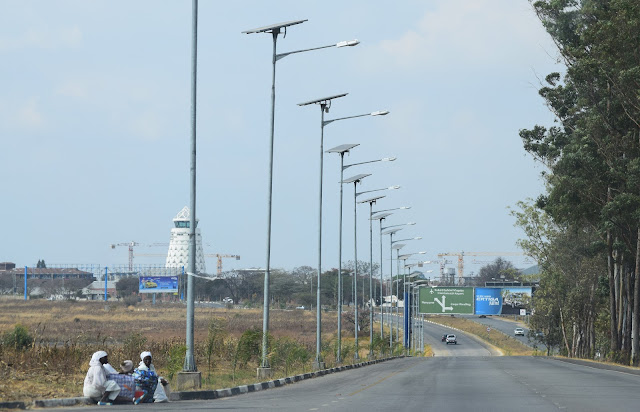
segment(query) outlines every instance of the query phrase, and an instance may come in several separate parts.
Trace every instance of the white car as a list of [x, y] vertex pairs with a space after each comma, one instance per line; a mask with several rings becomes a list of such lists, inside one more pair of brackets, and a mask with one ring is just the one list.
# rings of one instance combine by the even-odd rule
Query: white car
[[519, 327], [514, 329], [514, 335], [517, 336], [525, 336], [525, 332], [523, 328], [519, 328]]
[[445, 341], [447, 345], [451, 343], [453, 344], [457, 344], [456, 336], [453, 334], [448, 334], [446, 337]]

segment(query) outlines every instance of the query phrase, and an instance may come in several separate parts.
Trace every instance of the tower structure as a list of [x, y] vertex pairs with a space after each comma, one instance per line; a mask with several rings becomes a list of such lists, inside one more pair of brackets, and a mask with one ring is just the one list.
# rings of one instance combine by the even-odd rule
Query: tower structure
[[[190, 221], [190, 209], [186, 205], [176, 216], [173, 220], [174, 226], [171, 230], [170, 241], [165, 266], [168, 268], [179, 268], [184, 267], [186, 271], [188, 269]], [[206, 273], [206, 269], [203, 250], [201, 232], [198, 227], [198, 219], [196, 219], [196, 251], [195, 255], [196, 259], [196, 273]]]

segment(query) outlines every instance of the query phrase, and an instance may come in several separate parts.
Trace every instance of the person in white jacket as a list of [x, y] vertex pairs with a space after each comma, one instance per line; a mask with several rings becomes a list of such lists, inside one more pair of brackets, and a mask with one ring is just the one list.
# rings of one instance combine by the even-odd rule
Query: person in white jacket
[[90, 366], [84, 381], [84, 385], [83, 390], [84, 396], [89, 397], [98, 403], [98, 405], [111, 405], [118, 395], [121, 389], [115, 381], [111, 380], [107, 380], [107, 372], [104, 365], [108, 363], [108, 354], [104, 351], [98, 351], [93, 354], [89, 364]]

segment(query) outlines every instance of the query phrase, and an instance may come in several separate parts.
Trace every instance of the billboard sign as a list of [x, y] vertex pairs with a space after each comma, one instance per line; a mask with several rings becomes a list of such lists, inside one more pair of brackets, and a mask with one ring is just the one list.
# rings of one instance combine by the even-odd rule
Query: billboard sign
[[423, 287], [419, 289], [419, 310], [421, 314], [473, 314], [474, 293], [472, 287]]
[[139, 293], [178, 293], [178, 276], [140, 276], [139, 281]]
[[502, 302], [503, 300], [502, 314], [519, 314], [521, 309], [528, 309], [531, 307], [532, 287], [507, 286], [502, 288]]
[[501, 288], [475, 288], [475, 314], [482, 315], [497, 315], [501, 314], [502, 308], [502, 299]]

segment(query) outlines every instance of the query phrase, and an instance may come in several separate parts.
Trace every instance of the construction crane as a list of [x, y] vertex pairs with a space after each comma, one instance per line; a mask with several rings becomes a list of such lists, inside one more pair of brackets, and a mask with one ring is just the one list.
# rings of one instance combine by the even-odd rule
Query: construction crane
[[132, 242], [120, 243], [112, 244], [110, 245], [111, 249], [115, 249], [118, 246], [127, 246], [128, 248], [128, 256], [129, 272], [133, 272], [133, 258], [134, 256], [133, 251], [133, 247], [138, 245], [140, 244], [134, 241], [130, 241]]
[[115, 249], [118, 246], [128, 246], [128, 260], [129, 272], [132, 272], [133, 270], [134, 246], [145, 246], [154, 247], [166, 245], [166, 244], [161, 243], [143, 244], [133, 241], [129, 242], [110, 244], [111, 249]]
[[205, 257], [216, 257], [217, 259], [217, 275], [219, 278], [222, 274], [222, 258], [235, 258], [236, 260], [240, 260], [240, 256], [239, 255], [219, 254], [205, 254]]
[[[440, 253], [437, 256], [440, 258], [446, 256], [458, 256], [458, 275], [459, 281], [464, 278], [464, 256], [525, 256], [525, 254], [521, 252], [465, 252], [464, 251], [460, 252]], [[444, 274], [444, 267], [442, 264], [441, 269], [441, 276], [445, 275]]]
[[[213, 258], [217, 258], [217, 275], [219, 278], [222, 274], [223, 269], [222, 262], [222, 258], [235, 258], [236, 260], [240, 260], [240, 255], [220, 254], [204, 254], [204, 257]], [[163, 254], [152, 254], [140, 253], [136, 253], [135, 256], [167, 256]]]

